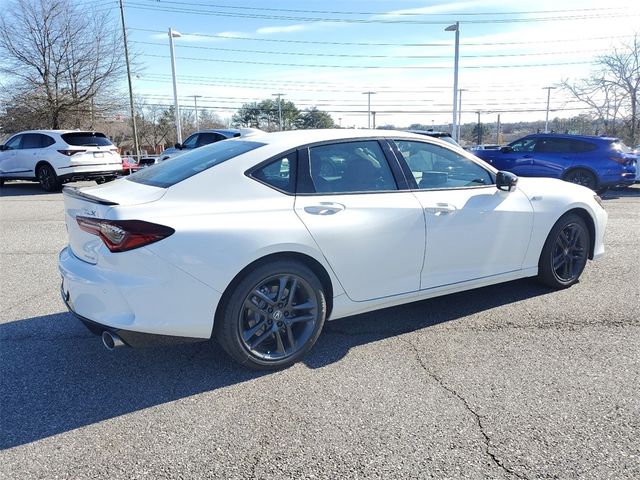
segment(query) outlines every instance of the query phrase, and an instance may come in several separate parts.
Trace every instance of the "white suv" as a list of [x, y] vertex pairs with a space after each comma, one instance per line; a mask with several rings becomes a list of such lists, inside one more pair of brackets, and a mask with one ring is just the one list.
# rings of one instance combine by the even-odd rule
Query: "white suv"
[[37, 180], [45, 191], [58, 191], [65, 182], [80, 180], [95, 180], [99, 183], [113, 179], [122, 172], [122, 160], [116, 148], [104, 134], [96, 132], [69, 130], [38, 130], [18, 133], [8, 139], [4, 145], [0, 145], [0, 184], [7, 180]]

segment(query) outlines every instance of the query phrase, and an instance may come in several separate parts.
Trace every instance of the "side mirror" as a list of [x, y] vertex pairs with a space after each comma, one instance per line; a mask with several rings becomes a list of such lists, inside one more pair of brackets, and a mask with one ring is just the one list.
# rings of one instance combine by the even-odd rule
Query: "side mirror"
[[183, 147], [181, 143], [175, 143], [174, 145], [174, 149], [175, 147], [176, 149], [181, 150]]
[[516, 186], [518, 181], [518, 177], [514, 174], [510, 172], [504, 171], [499, 171], [496, 176], [496, 185], [497, 189], [504, 191], [509, 192], [514, 190]]
[[509, 146], [503, 146], [505, 147], [501, 147], [499, 151], [502, 153], [509, 153], [513, 152], [513, 148]]

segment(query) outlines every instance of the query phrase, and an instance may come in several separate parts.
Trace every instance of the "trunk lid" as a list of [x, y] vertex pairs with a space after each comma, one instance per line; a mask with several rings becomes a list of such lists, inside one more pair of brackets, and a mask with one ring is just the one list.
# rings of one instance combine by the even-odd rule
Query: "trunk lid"
[[109, 218], [109, 211], [120, 206], [126, 206], [137, 205], [157, 201], [166, 193], [166, 189], [135, 183], [122, 179], [99, 186], [81, 188], [65, 187], [63, 193], [65, 212], [65, 219], [69, 240], [69, 245], [74, 255], [80, 259], [92, 264], [96, 264], [98, 260], [98, 251], [103, 245], [102, 240], [98, 237], [82, 230], [76, 220], [77, 216], [102, 219]]

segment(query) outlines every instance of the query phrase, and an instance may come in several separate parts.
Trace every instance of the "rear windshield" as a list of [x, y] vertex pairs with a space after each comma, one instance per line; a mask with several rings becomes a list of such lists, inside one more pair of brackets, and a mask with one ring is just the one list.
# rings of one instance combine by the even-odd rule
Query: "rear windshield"
[[127, 177], [128, 180], [147, 185], [165, 188], [169, 187], [199, 173], [225, 161], [265, 145], [262, 143], [246, 141], [225, 140], [195, 149], [192, 151], [139, 171]]
[[632, 149], [619, 140], [618, 140], [611, 143], [611, 149], [622, 152], [623, 153], [631, 153]]
[[79, 146], [113, 146], [111, 142], [104, 134], [96, 132], [73, 132], [60, 135], [62, 138], [68, 145]]

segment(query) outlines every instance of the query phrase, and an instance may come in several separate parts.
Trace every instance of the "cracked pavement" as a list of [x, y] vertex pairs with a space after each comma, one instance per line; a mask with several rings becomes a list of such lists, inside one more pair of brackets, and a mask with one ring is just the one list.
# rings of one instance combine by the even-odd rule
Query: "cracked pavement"
[[66, 243], [61, 194], [40, 194], [38, 187], [25, 183], [10, 183], [0, 189], [0, 479], [167, 478], [244, 478], [551, 479], [640, 479], [640, 352], [640, 186], [604, 195], [610, 217], [604, 259], [588, 265], [581, 282], [568, 290], [552, 292], [527, 279], [329, 322], [319, 341], [305, 361], [289, 369], [272, 373], [249, 372], [233, 364], [213, 342], [138, 350], [105, 351], [100, 342], [66, 312], [58, 291], [57, 253]]

